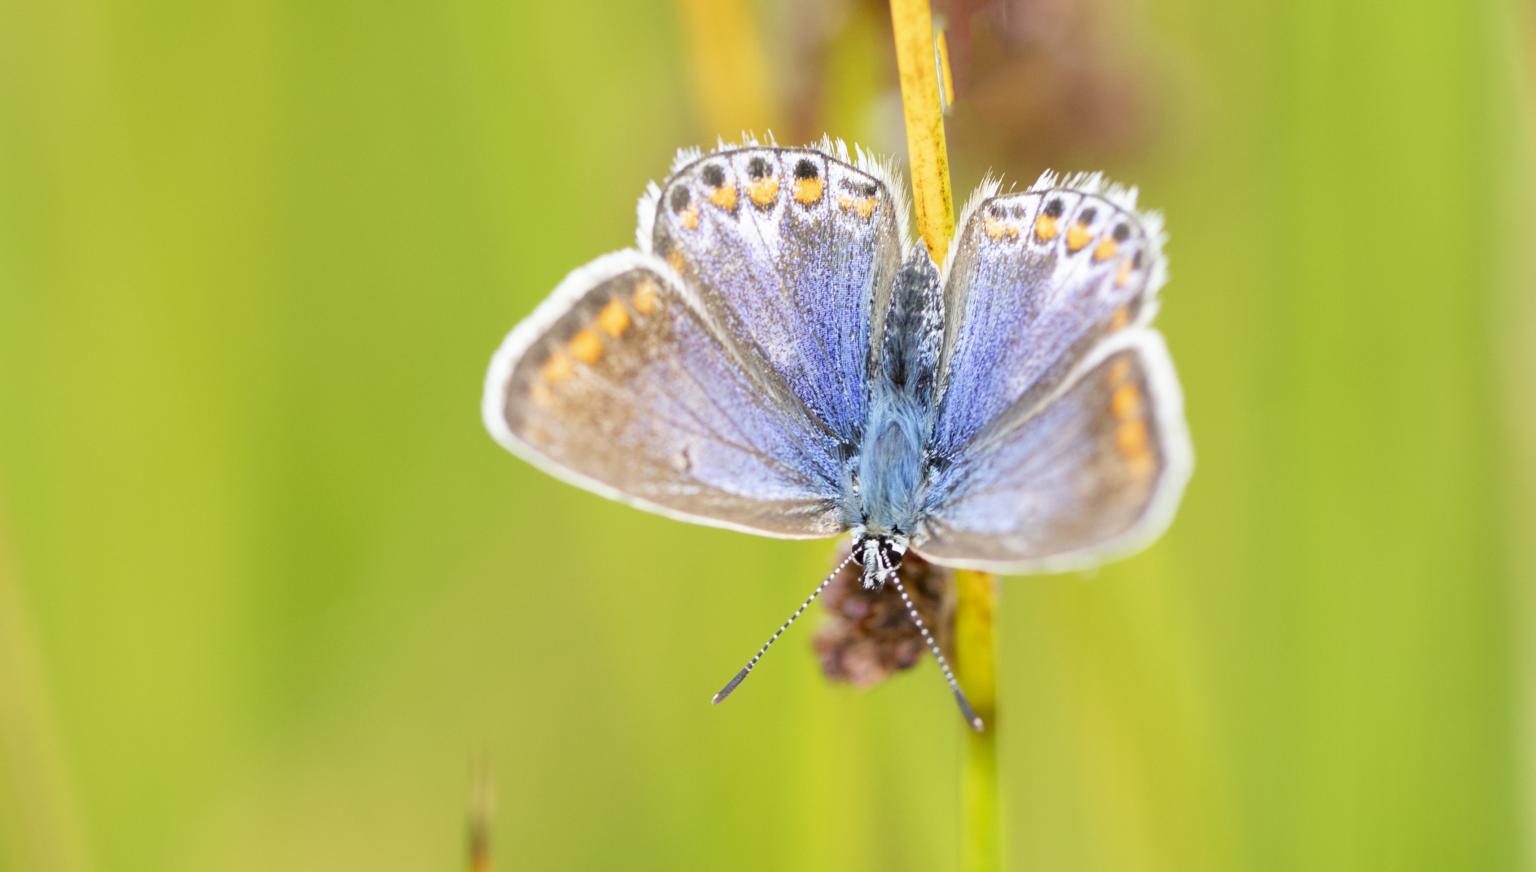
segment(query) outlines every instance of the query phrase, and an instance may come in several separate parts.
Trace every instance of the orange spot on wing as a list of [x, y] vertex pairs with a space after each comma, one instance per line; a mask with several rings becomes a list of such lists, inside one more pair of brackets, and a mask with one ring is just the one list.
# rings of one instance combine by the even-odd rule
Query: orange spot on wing
[[983, 228], [988, 237], [995, 242], [1006, 239], [1010, 241], [1018, 239], [1020, 232], [1018, 227], [995, 219], [988, 215], [984, 220]]
[[584, 329], [575, 334], [568, 344], [568, 349], [572, 357], [581, 362], [589, 365], [595, 363], [601, 356], [603, 352], [602, 342], [597, 333], [590, 329]]
[[697, 229], [700, 218], [698, 209], [695, 207], [690, 207], [681, 213], [680, 221], [685, 228], [689, 230]]
[[765, 176], [750, 183], [748, 187], [748, 195], [755, 204], [766, 207], [772, 204], [776, 199], [779, 188], [778, 179], [772, 176]]
[[1129, 312], [1127, 307], [1122, 306], [1113, 313], [1110, 324], [1110, 330], [1118, 330], [1122, 329], [1128, 325], [1130, 320]]
[[656, 283], [649, 279], [645, 279], [638, 284], [631, 298], [631, 302], [637, 312], [644, 317], [654, 313], [660, 307], [660, 299]]
[[872, 215], [878, 203], [876, 196], [856, 199], [841, 193], [838, 198], [838, 207], [845, 212], [852, 212], [862, 219], [868, 220]]
[[1068, 250], [1075, 253], [1087, 245], [1093, 239], [1092, 234], [1086, 224], [1078, 223], [1069, 228], [1066, 237], [1066, 242]]
[[1139, 417], [1142, 409], [1140, 391], [1134, 384], [1126, 382], [1119, 385], [1112, 393], [1110, 405], [1112, 414], [1121, 421], [1125, 421]]
[[794, 197], [797, 202], [806, 205], [814, 204], [820, 200], [824, 191], [824, 181], [819, 178], [801, 178], [794, 181]]
[[616, 338], [622, 335], [629, 326], [630, 320], [628, 313], [622, 301], [616, 298], [611, 300], [599, 313], [596, 319], [596, 323], [601, 330], [608, 335]]
[[1049, 241], [1055, 238], [1059, 233], [1059, 226], [1056, 218], [1042, 213], [1035, 222], [1035, 236], [1042, 241]]
[[709, 201], [714, 205], [727, 211], [734, 209], [738, 201], [738, 192], [736, 186], [732, 184], [724, 184], [712, 191], [708, 196]]
[[556, 350], [541, 367], [540, 375], [543, 380], [551, 384], [557, 384], [569, 379], [574, 372], [574, 366], [570, 358]]
[[1130, 458], [1145, 454], [1148, 447], [1148, 433], [1145, 423], [1139, 418], [1122, 422], [1116, 431], [1116, 444], [1121, 453]]
[[1096, 247], [1094, 251], [1094, 260], [1102, 262], [1109, 259], [1115, 255], [1118, 249], [1118, 244], [1112, 237], [1106, 236]]

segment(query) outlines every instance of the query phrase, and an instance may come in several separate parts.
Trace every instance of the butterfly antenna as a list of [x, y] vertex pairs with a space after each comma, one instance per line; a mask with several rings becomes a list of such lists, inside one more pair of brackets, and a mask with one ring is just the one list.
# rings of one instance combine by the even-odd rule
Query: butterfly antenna
[[854, 559], [854, 554], [850, 553], [811, 593], [793, 614], [780, 626], [747, 663], [712, 699], [712, 704], [718, 704], [727, 698], [745, 679], [771, 646], [806, 610], [831, 583], [848, 563]]
[[[888, 568], [888, 578], [896, 588], [911, 618], [935, 657], [944, 677], [950, 688], [965, 720], [978, 733], [984, 729], [983, 721], [975, 712], [959, 685], [939, 646], [931, 634], [898, 576], [896, 568]], [[882, 554], [880, 559], [882, 568], [888, 567]]]

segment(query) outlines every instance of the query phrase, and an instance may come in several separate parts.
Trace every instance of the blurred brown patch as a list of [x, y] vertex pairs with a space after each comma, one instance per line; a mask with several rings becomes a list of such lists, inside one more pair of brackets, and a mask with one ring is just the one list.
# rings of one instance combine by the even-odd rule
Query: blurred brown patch
[[[1150, 58], [1132, 47], [1146, 41], [1130, 36], [1144, 28], [1137, 4], [1119, 0], [935, 0], [935, 20], [946, 32], [955, 90], [947, 123], [950, 151], [972, 163], [1022, 171], [1035, 167], [1081, 168], [1141, 152], [1156, 137], [1158, 74]], [[825, 118], [828, 58], [847, 44], [847, 34], [857, 27], [876, 27], [887, 36], [882, 42], [891, 71], [879, 79], [895, 89], [888, 4], [880, 0], [789, 0], [771, 30], [780, 35], [777, 69], [789, 107], [784, 140], [803, 141], [821, 134], [833, 120]]]
[[[877, 591], [865, 591], [861, 584], [862, 567], [852, 562], [839, 573], [821, 599], [829, 617], [816, 634], [813, 643], [826, 678], [865, 688], [878, 684], [896, 672], [910, 668], [928, 654], [922, 636], [908, 614], [894, 585], [887, 584]], [[917, 608], [948, 657], [951, 653], [955, 609], [953, 578], [949, 570], [926, 561], [909, 551], [898, 572]]]
[[1118, 35], [1134, 26], [1136, 7], [1124, 0], [949, 0], [947, 14], [957, 96], [950, 123], [951, 139], [959, 148], [1017, 167], [1079, 163], [1087, 157], [1097, 160], [1142, 150], [1153, 135], [1155, 76], [1148, 59], [1136, 55]]

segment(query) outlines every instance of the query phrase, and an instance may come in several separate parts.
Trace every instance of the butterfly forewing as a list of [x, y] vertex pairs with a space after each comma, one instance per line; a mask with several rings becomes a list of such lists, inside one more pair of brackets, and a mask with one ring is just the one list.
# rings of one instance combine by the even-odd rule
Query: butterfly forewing
[[765, 382], [751, 362], [721, 340], [715, 327], [666, 262], [636, 251], [604, 256], [572, 274], [531, 317], [510, 334], [493, 361], [486, 388], [485, 415], [488, 427], [505, 446], [557, 475], [603, 495], [689, 520], [785, 537], [827, 536], [839, 531], [834, 510], [839, 473], [837, 446], [778, 385]]
[[1131, 552], [1161, 532], [1170, 519], [1190, 472], [1190, 454], [1179, 389], [1163, 342], [1157, 334], [1141, 327], [1116, 334], [1098, 347], [1031, 414], [1001, 419], [981, 432], [930, 491], [928, 510], [912, 544], [924, 555], [939, 562], [1017, 572], [1079, 568]]
[[963, 223], [945, 279], [945, 340], [941, 357], [937, 415], [928, 451], [933, 465], [913, 546], [937, 561], [1009, 571], [1036, 571], [1092, 565], [1145, 544], [1165, 526], [1188, 478], [1191, 459], [1178, 384], [1162, 340], [1146, 326], [1156, 312], [1155, 294], [1164, 279], [1159, 219], [1134, 210], [1134, 194], [1105, 186], [1090, 176], [1059, 185], [1049, 175], [1028, 192], [984, 198]]
[[1109, 333], [1151, 318], [1153, 296], [1163, 276], [1156, 219], [1136, 215], [1131, 194], [1044, 184], [1029, 192], [993, 197], [982, 202], [963, 224], [945, 280], [946, 335], [940, 367], [940, 398], [932, 449], [946, 460], [959, 455], [970, 440], [1000, 417], [1028, 413]]
[[855, 445], [866, 417], [869, 365], [901, 253], [900, 216], [885, 182], [825, 153], [811, 149], [747, 148], [714, 153], [690, 162], [667, 181], [656, 198], [651, 247], [687, 281], [732, 343], [767, 366], [828, 430], [846, 446]]

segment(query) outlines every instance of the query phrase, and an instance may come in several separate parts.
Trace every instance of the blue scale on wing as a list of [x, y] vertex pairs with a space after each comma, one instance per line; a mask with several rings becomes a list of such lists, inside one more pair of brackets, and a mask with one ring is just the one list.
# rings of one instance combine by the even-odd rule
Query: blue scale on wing
[[544, 467], [598, 493], [686, 519], [786, 537], [817, 537], [839, 533], [840, 457], [836, 440], [819, 429], [795, 398], [748, 366], [725, 344], [689, 294], [672, 283], [666, 265], [646, 254], [626, 252], [604, 257], [572, 275], [538, 313], [513, 332], [494, 362], [488, 382], [487, 424], [502, 443]]
[[1063, 188], [996, 197], [982, 204], [963, 227], [946, 281], [946, 336], [941, 368], [940, 402], [932, 448], [937, 455], [951, 459], [960, 455], [969, 441], [1001, 418], [1026, 414], [1062, 380], [1102, 336], [1138, 320], [1149, 290], [1156, 245], [1137, 216], [1102, 197]]
[[1108, 341], [1039, 410], [1003, 429], [986, 430], [928, 493], [923, 521], [911, 544], [930, 559], [1015, 571], [1063, 569], [1092, 564], [1145, 543], [1165, 526], [1188, 478], [1190, 455], [1177, 385], [1163, 342], [1150, 330], [1131, 329]]
[[691, 478], [724, 491], [739, 491], [749, 481], [757, 498], [791, 499], [804, 494], [807, 479], [821, 487], [827, 500], [835, 497], [839, 475], [834, 444], [765, 412], [762, 390], [751, 383], [733, 360], [719, 356], [717, 340], [700, 332], [679, 331], [674, 336], [674, 355], [658, 359], [646, 376], [628, 384], [638, 402], [656, 409], [656, 418], [637, 422], [640, 427], [664, 425], [703, 437], [687, 455], [675, 461], [688, 467]]
[[899, 231], [890, 197], [877, 180], [819, 152], [795, 149], [746, 149], [707, 156], [680, 170], [660, 192], [652, 246], [678, 270], [732, 343], [746, 357], [762, 361], [842, 445], [856, 445], [867, 414], [867, 385], [872, 352], [871, 312], [883, 304], [899, 261]]
[[912, 547], [934, 560], [1012, 572], [1083, 566], [1143, 542], [1165, 524], [1188, 476], [1190, 454], [1178, 385], [1161, 339], [1148, 328], [1163, 270], [1156, 221], [1133, 213], [1130, 194], [1097, 191], [1055, 187], [985, 200], [965, 222], [945, 282], [945, 339], [941, 356], [938, 410], [929, 450], [934, 463]]

